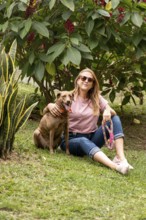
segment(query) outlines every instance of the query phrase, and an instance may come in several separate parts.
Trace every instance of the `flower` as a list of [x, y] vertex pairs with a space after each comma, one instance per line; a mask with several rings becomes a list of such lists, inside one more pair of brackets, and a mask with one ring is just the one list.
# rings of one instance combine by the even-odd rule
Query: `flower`
[[122, 7], [118, 7], [119, 14], [120, 13], [122, 13], [126, 10]]
[[64, 26], [68, 33], [70, 34], [74, 32], [74, 25], [69, 18], [65, 23]]
[[27, 37], [27, 42], [30, 43], [35, 39], [35, 33], [34, 32], [30, 32]]

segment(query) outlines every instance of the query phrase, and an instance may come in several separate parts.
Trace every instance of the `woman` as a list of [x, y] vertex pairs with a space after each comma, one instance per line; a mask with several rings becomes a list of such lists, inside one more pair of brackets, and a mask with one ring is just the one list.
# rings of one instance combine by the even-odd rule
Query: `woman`
[[[95, 74], [91, 69], [86, 68], [81, 71], [75, 80], [74, 99], [71, 108], [72, 112], [69, 113], [69, 148], [72, 155], [80, 156], [87, 155], [91, 157], [95, 161], [99, 162], [112, 169], [117, 171], [122, 174], [127, 174], [129, 170], [134, 168], [127, 162], [124, 153], [124, 142], [123, 138], [124, 136], [122, 128], [121, 122], [115, 111], [110, 107], [108, 103], [100, 94], [99, 84]], [[109, 121], [111, 118], [113, 123], [114, 143], [116, 151], [116, 155], [113, 161], [108, 158], [101, 150], [101, 148], [105, 143], [102, 127], [97, 127], [97, 124], [100, 112], [104, 113], [103, 114], [103, 122], [109, 126]], [[56, 104], [50, 103], [48, 107], [51, 113], [55, 116], [59, 116], [60, 112]], [[63, 138], [60, 146], [63, 151], [66, 148], [64, 138]], [[108, 137], [108, 132], [106, 131], [107, 139]]]

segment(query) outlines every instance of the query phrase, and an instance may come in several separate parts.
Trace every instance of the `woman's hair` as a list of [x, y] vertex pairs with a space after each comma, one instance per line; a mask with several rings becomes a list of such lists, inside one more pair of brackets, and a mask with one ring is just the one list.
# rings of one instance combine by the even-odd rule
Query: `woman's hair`
[[80, 72], [76, 78], [74, 83], [75, 85], [74, 94], [78, 96], [79, 94], [79, 87], [77, 83], [78, 79], [79, 79], [81, 74], [85, 72], [89, 72], [92, 76], [94, 80], [93, 82], [93, 86], [88, 92], [88, 97], [91, 101], [93, 108], [93, 114], [96, 115], [99, 113], [99, 96], [100, 92], [99, 83], [94, 72], [90, 69], [88, 68], [86, 68], [81, 71]]

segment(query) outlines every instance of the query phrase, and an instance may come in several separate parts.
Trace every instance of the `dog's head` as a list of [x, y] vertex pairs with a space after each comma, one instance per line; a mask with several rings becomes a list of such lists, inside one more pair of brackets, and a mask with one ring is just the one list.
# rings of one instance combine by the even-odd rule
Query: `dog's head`
[[59, 100], [63, 106], [64, 106], [67, 111], [71, 111], [71, 106], [74, 96], [73, 92], [71, 91], [59, 91], [57, 94], [57, 100]]

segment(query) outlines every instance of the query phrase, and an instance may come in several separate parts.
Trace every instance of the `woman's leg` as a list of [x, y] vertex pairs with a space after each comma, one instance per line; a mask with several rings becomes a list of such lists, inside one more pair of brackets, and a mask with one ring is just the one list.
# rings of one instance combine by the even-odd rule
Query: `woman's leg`
[[[69, 148], [70, 154], [77, 156], [80, 156], [89, 155], [87, 156], [92, 157], [94, 153], [98, 152], [99, 151], [101, 150], [90, 140], [86, 137], [84, 136], [80, 136], [74, 135], [69, 138]], [[66, 149], [65, 140], [63, 139], [60, 146], [63, 151], [67, 150]]]
[[[69, 147], [70, 153], [74, 155], [79, 156], [87, 155], [91, 157], [94, 161], [99, 162], [110, 168], [119, 172], [123, 174], [129, 173], [128, 172], [128, 165], [120, 165], [115, 163], [108, 158], [92, 141], [85, 137], [74, 137], [69, 140]], [[61, 144], [61, 149], [65, 151], [65, 141], [63, 140]]]
[[124, 153], [124, 136], [121, 122], [119, 117], [118, 116], [114, 116], [112, 119], [113, 123], [113, 128], [114, 132], [115, 142], [116, 155], [114, 159], [112, 160], [117, 164], [128, 164], [130, 169], [133, 169], [133, 167], [128, 163]]
[[124, 148], [124, 139], [123, 138], [119, 138], [115, 140], [116, 155], [121, 161], [125, 159]]
[[[122, 161], [123, 165], [129, 165], [129, 167], [130, 169], [134, 168], [130, 165], [128, 163], [125, 157], [124, 150], [124, 137], [122, 125], [119, 117], [117, 115], [112, 117], [113, 125], [113, 130], [115, 141], [115, 145], [116, 155], [113, 161], [111, 161], [117, 164], [121, 164]], [[104, 137], [102, 129], [102, 127], [101, 125], [93, 135], [91, 139], [94, 143], [100, 147], [100, 148], [105, 144]], [[108, 166], [112, 168], [113, 166], [110, 159], [104, 156], [100, 155], [96, 155], [95, 157], [94, 155], [94, 160], [96, 159], [98, 161], [103, 163]], [[106, 128], [106, 133], [107, 139], [109, 138], [109, 134]], [[107, 122], [107, 125], [110, 126], [110, 124], [111, 123]], [[102, 161], [99, 161], [100, 157]]]
[[116, 168], [116, 164], [112, 161], [101, 151], [98, 152], [93, 155], [93, 160], [97, 162], [99, 162], [110, 168], [115, 170]]
[[117, 171], [122, 174], [127, 174], [129, 170], [129, 165], [127, 164], [117, 164], [112, 161], [101, 151], [100, 151], [96, 153], [95, 153], [93, 157], [93, 160], [97, 162], [99, 162], [112, 169]]

